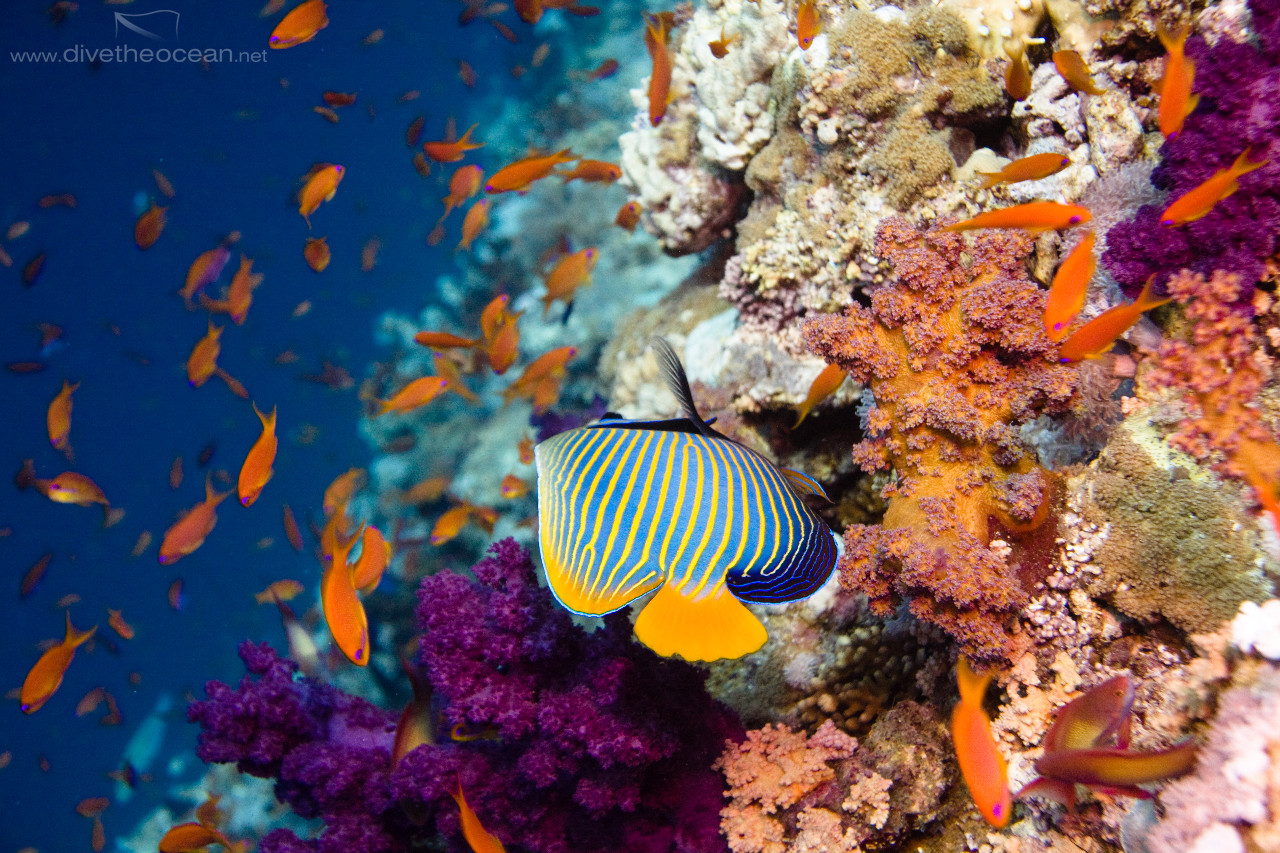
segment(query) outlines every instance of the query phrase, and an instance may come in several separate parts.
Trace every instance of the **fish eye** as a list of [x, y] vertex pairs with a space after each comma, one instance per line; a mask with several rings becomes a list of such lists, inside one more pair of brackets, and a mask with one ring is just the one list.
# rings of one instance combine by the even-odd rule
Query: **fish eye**
[[1073, 215], [1069, 220], [1070, 224], [1076, 224], [1081, 221], [1081, 217], [1078, 215]]
[[1002, 817], [1003, 808], [1002, 804], [998, 803], [993, 806], [992, 813], [994, 817], [998, 818]]
[[1161, 220], [1161, 224], [1165, 226], [1173, 226], [1173, 219], [1165, 219]]

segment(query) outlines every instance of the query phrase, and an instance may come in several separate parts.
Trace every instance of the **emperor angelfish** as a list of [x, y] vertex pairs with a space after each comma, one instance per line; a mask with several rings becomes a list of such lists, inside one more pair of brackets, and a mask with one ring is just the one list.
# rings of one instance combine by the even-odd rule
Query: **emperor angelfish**
[[839, 552], [835, 534], [803, 500], [805, 494], [827, 498], [816, 481], [798, 472], [779, 468], [759, 454], [716, 431], [696, 411], [684, 369], [668, 342], [658, 338], [652, 343], [667, 384], [680, 403], [681, 418], [651, 421], [626, 420], [611, 412], [594, 424], [560, 433], [534, 448], [538, 478], [539, 544], [548, 584], [559, 602], [575, 614], [598, 616], [615, 611], [657, 589], [635, 620], [636, 637], [659, 654], [697, 660], [737, 658], [760, 649], [767, 639], [766, 627], [742, 603], [781, 603], [805, 598], [820, 588], [831, 575]]

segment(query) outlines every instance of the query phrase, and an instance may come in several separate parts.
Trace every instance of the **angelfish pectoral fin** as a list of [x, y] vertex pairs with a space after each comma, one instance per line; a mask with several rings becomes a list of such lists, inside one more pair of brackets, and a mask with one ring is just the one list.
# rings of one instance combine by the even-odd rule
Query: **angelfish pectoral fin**
[[639, 640], [660, 655], [671, 656], [678, 654], [689, 660], [711, 661], [721, 659], [735, 659], [760, 649], [768, 638], [766, 629], [756, 617], [722, 585], [709, 596], [699, 599], [682, 594], [674, 583], [665, 583], [644, 607], [635, 622], [635, 632]]

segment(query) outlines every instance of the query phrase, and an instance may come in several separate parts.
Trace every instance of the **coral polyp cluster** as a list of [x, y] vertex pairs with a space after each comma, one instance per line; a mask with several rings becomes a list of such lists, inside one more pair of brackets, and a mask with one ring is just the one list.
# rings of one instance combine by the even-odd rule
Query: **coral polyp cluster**
[[845, 531], [846, 554], [840, 565], [842, 582], [867, 594], [881, 613], [906, 600], [916, 616], [944, 627], [972, 654], [985, 657], [1001, 656], [1006, 645], [1005, 619], [1027, 600], [1029, 556], [992, 544], [997, 533], [1014, 539], [1041, 526], [1048, 517], [1052, 495], [1051, 479], [1022, 444], [1016, 427], [1042, 413], [1064, 410], [1072, 394], [1076, 369], [1059, 363], [1043, 330], [1044, 295], [1022, 270], [1032, 242], [1025, 234], [982, 233], [970, 243], [957, 235], [937, 230], [920, 232], [898, 217], [883, 222], [875, 239], [877, 254], [893, 266], [897, 280], [873, 293], [870, 307], [854, 304], [842, 314], [813, 318], [804, 329], [810, 348], [869, 387], [875, 402], [865, 415], [865, 439], [855, 447], [854, 458], [867, 473], [892, 468], [898, 478], [884, 490], [889, 503], [881, 526], [852, 525]]

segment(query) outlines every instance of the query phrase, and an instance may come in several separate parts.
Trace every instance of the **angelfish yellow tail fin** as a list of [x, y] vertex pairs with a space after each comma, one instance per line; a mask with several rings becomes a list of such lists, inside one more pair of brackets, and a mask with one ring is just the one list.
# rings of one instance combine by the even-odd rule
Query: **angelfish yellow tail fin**
[[761, 622], [721, 584], [716, 592], [702, 599], [696, 599], [682, 595], [674, 584], [665, 583], [642, 610], [635, 622], [635, 632], [639, 640], [659, 654], [668, 657], [678, 654], [689, 660], [736, 659], [759, 649], [768, 639], [767, 631]]

